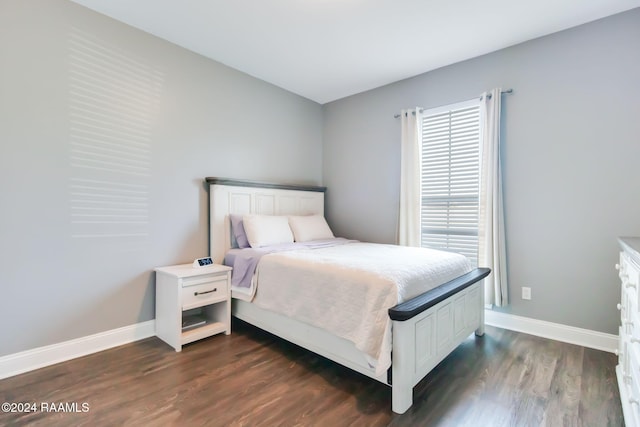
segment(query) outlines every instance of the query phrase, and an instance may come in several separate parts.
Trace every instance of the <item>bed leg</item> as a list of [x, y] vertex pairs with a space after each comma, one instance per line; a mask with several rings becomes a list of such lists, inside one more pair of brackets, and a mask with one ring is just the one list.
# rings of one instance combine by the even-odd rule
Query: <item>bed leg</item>
[[485, 297], [484, 293], [485, 279], [483, 279], [479, 288], [479, 326], [475, 331], [475, 335], [479, 337], [483, 336], [485, 332]]
[[415, 365], [415, 324], [412, 319], [407, 321], [393, 321], [392, 329], [393, 339], [392, 343], [393, 347], [392, 358], [393, 356], [392, 371], [392, 412], [399, 414], [403, 414], [412, 406], [413, 400], [413, 368]]
[[394, 413], [401, 414], [405, 413], [412, 405], [413, 401], [413, 387], [400, 386], [396, 384], [393, 384], [392, 389], [392, 410]]

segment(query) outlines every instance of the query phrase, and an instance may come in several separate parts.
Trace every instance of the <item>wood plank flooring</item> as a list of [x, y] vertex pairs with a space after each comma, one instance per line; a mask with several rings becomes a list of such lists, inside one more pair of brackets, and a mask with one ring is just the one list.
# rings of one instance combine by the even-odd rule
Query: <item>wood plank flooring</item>
[[[180, 354], [155, 337], [0, 381], [0, 402], [34, 402], [39, 409], [41, 403], [77, 403], [78, 412], [64, 413], [38, 411], [31, 413], [0, 413], [0, 425], [69, 426], [157, 426], [447, 426], [624, 426], [615, 373], [616, 357], [612, 354], [487, 326], [484, 338], [470, 337], [421, 382], [414, 390], [414, 406], [404, 415], [391, 413], [391, 391], [388, 387], [235, 319], [231, 336], [219, 335], [185, 346]], [[82, 403], [88, 404], [88, 412], [82, 412]]]

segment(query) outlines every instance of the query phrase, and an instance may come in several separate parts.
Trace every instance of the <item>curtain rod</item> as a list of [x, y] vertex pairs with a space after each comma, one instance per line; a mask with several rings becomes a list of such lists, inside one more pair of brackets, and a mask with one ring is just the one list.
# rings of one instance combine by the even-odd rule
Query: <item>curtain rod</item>
[[[508, 89], [501, 91], [501, 94], [509, 94], [513, 93], [513, 89], [511, 88], [509, 89]], [[394, 118], [400, 118], [401, 116], [400, 114], [396, 114], [395, 116], [394, 114]], [[488, 94], [488, 98], [490, 99], [491, 98], [491, 94]], [[425, 110], [422, 107], [420, 110], [421, 112]], [[415, 112], [412, 113], [415, 114]], [[481, 97], [480, 98], [481, 100]]]

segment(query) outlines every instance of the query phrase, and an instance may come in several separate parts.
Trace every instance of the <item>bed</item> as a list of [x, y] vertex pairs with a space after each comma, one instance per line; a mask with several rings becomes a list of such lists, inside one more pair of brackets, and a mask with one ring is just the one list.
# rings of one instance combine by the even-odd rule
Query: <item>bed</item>
[[[265, 256], [261, 262], [259, 298], [238, 285], [232, 288], [232, 314], [242, 320], [392, 387], [392, 410], [396, 413], [405, 413], [413, 404], [413, 387], [465, 339], [474, 332], [479, 336], [484, 335], [484, 303], [483, 280], [491, 271], [486, 268], [465, 268], [460, 275], [452, 271], [440, 274], [436, 268], [432, 276], [448, 279], [427, 286], [424, 292], [416, 288], [395, 300], [387, 294], [379, 298], [385, 305], [380, 333], [372, 335], [379, 338], [380, 351], [374, 352], [365, 344], [335, 328], [311, 320], [292, 317], [289, 313], [290, 304], [284, 302], [285, 298], [272, 298], [271, 305], [266, 303], [268, 270], [266, 260], [274, 265], [272, 276], [276, 277], [284, 271], [282, 266], [290, 265], [292, 271], [309, 261], [307, 248]], [[275, 184], [219, 178], [205, 178], [209, 191], [209, 205], [210, 255], [219, 263], [238, 246], [230, 219], [239, 215], [249, 216], [300, 217], [323, 216], [325, 187]], [[379, 245], [372, 248], [361, 242], [339, 241], [330, 243], [328, 249], [311, 250], [341, 254], [345, 251], [380, 250]], [[397, 247], [388, 249], [403, 251], [397, 258], [411, 258], [411, 249]], [[325, 303], [327, 307], [341, 306], [340, 301], [335, 299]], [[328, 269], [324, 267], [305, 277], [313, 277]], [[328, 272], [323, 285], [331, 285], [331, 277]], [[358, 268], [373, 268], [365, 263]], [[364, 325], [380, 323], [367, 320]], [[400, 264], [396, 269], [403, 272], [404, 266]], [[393, 271], [391, 262], [384, 266]], [[310, 311], [308, 306], [297, 311]], [[287, 283], [282, 278], [282, 287]]]

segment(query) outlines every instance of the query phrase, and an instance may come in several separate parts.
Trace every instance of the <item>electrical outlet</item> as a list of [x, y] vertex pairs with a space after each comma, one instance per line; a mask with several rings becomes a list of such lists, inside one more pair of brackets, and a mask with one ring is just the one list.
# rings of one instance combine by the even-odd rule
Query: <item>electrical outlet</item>
[[531, 288], [529, 287], [522, 287], [522, 299], [525, 300], [531, 300]]

